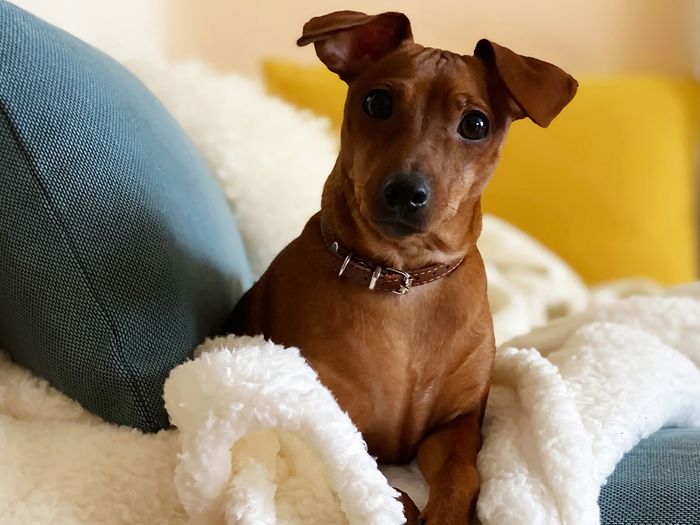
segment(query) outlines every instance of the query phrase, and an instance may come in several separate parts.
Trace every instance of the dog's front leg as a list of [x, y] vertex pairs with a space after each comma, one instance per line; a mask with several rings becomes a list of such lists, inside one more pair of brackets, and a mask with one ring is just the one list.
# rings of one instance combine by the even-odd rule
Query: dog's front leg
[[417, 457], [418, 464], [430, 488], [428, 503], [422, 513], [423, 521], [428, 525], [468, 525], [473, 514], [479, 489], [479, 477], [476, 467], [476, 457], [481, 445], [480, 418], [478, 413], [469, 413], [457, 417], [448, 423], [438, 427], [425, 437], [419, 446]]

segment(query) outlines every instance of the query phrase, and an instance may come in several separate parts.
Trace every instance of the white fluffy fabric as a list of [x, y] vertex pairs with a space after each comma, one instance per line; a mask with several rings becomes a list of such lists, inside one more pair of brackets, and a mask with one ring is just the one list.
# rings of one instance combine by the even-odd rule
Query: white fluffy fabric
[[498, 352], [483, 432], [485, 441], [477, 462], [483, 483], [477, 511], [484, 524], [513, 525], [525, 523], [593, 525], [599, 523], [598, 497], [600, 488], [624, 454], [642, 439], [664, 426], [700, 427], [700, 283], [664, 296], [631, 297], [563, 319], [510, 342]]
[[179, 429], [183, 452], [176, 470], [176, 485], [180, 499], [195, 523], [217, 523], [225, 516], [226, 523], [245, 525], [303, 524], [318, 525], [394, 525], [403, 522], [403, 510], [396, 493], [377, 469], [376, 462], [368, 454], [361, 435], [296, 349], [279, 347], [260, 338], [230, 336], [207, 342], [198, 349], [200, 357], [174, 369], [165, 386], [166, 406], [173, 422]]
[[[179, 429], [152, 435], [104, 424], [0, 353], [0, 524], [25, 524], [230, 523], [279, 525], [401, 523], [401, 514], [393, 492], [366, 451], [356, 430], [296, 351], [255, 339], [227, 338], [204, 343], [201, 356], [174, 369], [166, 387], [167, 408]], [[564, 262], [521, 232], [498, 219], [486, 217], [480, 244], [487, 267], [497, 340], [504, 341], [565, 314], [580, 312], [499, 350], [479, 466], [484, 483], [478, 509], [484, 523], [597, 523], [596, 499], [599, 487], [620, 457], [642, 437], [667, 424], [699, 424], [700, 297], [693, 286], [670, 297], [616, 299], [640, 290], [638, 282], [590, 293]], [[134, 68], [177, 118], [212, 166], [238, 219], [257, 274], [261, 273], [277, 251], [298, 234], [307, 218], [318, 208], [322, 183], [333, 165], [337, 146], [325, 122], [268, 97], [258, 85], [238, 77], [217, 75], [194, 64], [172, 67], [161, 64], [143, 64]], [[395, 485], [407, 490], [420, 506], [425, 502], [425, 487], [414, 467], [383, 469]]]
[[262, 86], [252, 80], [235, 75], [218, 74], [195, 62], [171, 66], [164, 63], [132, 63], [131, 68], [151, 89], [175, 117], [213, 169], [238, 221], [254, 273], [260, 276], [273, 257], [301, 232], [308, 218], [318, 210], [323, 185], [337, 158], [337, 141], [330, 131], [330, 121], [310, 115], [266, 94]]
[[187, 523], [187, 515], [178, 500], [173, 477], [179, 445], [176, 432], [162, 432], [156, 435], [145, 435], [135, 430], [104, 423], [27, 371], [11, 362], [4, 354], [0, 354], [0, 524], [11, 525], [167, 524]]

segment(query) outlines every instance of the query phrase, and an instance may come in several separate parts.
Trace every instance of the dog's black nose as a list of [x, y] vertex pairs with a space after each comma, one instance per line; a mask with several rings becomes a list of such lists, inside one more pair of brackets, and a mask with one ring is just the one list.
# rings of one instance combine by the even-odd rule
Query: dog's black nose
[[397, 214], [397, 216], [408, 215], [424, 207], [429, 203], [431, 192], [430, 185], [427, 178], [424, 174], [417, 172], [401, 173], [390, 176], [385, 182], [383, 189], [383, 195], [386, 206]]
[[378, 196], [378, 205], [376, 209], [374, 220], [385, 232], [392, 236], [401, 237], [418, 233], [424, 231], [429, 213], [428, 207], [431, 197], [431, 187], [428, 177], [422, 172], [412, 172], [394, 173], [387, 178], [381, 187], [381, 192]]

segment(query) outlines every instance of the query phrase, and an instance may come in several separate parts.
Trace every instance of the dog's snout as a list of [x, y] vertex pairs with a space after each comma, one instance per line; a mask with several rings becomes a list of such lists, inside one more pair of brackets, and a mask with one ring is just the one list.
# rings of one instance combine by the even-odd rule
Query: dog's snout
[[406, 213], [425, 207], [430, 200], [431, 188], [426, 176], [420, 173], [415, 172], [409, 173], [395, 174], [388, 178], [384, 185], [383, 194], [385, 203], [388, 208], [399, 214]]

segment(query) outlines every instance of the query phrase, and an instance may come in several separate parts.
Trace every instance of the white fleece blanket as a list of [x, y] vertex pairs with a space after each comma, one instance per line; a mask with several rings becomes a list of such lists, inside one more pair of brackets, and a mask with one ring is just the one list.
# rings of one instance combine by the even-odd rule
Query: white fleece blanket
[[530, 523], [591, 525], [599, 523], [598, 497], [600, 488], [623, 455], [642, 439], [664, 426], [700, 426], [700, 283], [665, 296], [631, 297], [554, 323], [510, 342], [498, 351], [484, 427], [484, 445], [477, 460], [483, 483], [477, 512], [483, 523], [503, 525]]
[[[0, 524], [134, 524], [223, 523], [268, 524], [401, 523], [400, 511], [387, 481], [381, 477], [349, 421], [296, 352], [256, 340], [230, 340], [206, 342], [203, 356], [174, 370], [166, 388], [167, 407], [180, 430], [148, 435], [103, 423], [0, 354]], [[478, 460], [484, 484], [478, 510], [484, 523], [597, 523], [597, 490], [622, 454], [643, 437], [665, 424], [699, 424], [698, 350], [700, 339], [700, 296], [696, 285], [682, 291], [685, 296], [633, 298], [617, 302], [616, 298], [639, 289], [636, 283], [591, 294], [563, 262], [524, 234], [495, 218], [486, 218], [480, 244], [486, 263], [497, 338], [502, 342], [563, 314], [592, 309], [514, 342], [498, 352], [494, 387], [487, 412], [484, 449]], [[238, 219], [258, 274], [280, 248], [295, 236], [318, 205], [321, 185], [333, 162], [336, 146], [325, 123], [265, 96], [261, 88], [244, 79], [213, 74], [194, 64], [174, 67], [150, 63], [137, 70], [180, 122], [212, 165]], [[425, 487], [412, 468], [384, 469], [395, 484], [407, 490], [420, 506], [425, 500]]]

